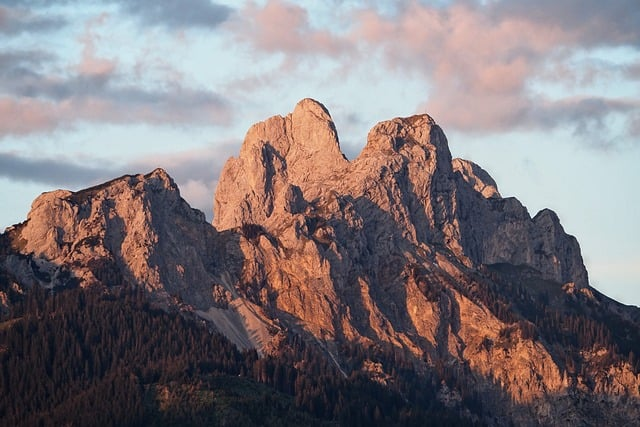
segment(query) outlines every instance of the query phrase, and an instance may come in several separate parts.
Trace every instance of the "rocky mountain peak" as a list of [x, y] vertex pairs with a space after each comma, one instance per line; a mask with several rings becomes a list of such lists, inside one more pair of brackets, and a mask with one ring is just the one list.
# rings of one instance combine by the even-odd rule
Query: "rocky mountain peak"
[[402, 118], [397, 118], [387, 121], [380, 122], [371, 129], [367, 138], [367, 143], [361, 154], [363, 156], [389, 155], [391, 153], [400, 153], [409, 154], [419, 146], [432, 152], [446, 163], [450, 163], [451, 155], [444, 134], [433, 118], [425, 114]]
[[474, 163], [461, 159], [452, 160], [446, 137], [433, 118], [425, 114], [381, 122], [374, 126], [367, 136], [367, 143], [358, 157], [352, 162], [347, 161], [340, 151], [337, 133], [327, 109], [316, 101], [305, 99], [286, 117], [276, 116], [253, 126], [247, 135], [239, 157], [228, 161], [221, 174], [214, 202], [214, 226], [220, 229], [232, 229], [248, 224], [256, 224], [273, 233], [280, 233], [285, 225], [297, 223], [296, 217], [309, 207], [336, 197], [356, 201], [361, 210], [365, 200], [370, 204], [365, 212], [355, 211], [365, 224], [375, 208], [392, 217], [393, 227], [403, 230], [400, 234], [414, 244], [445, 246], [464, 262], [482, 264], [507, 263], [528, 265], [541, 271], [548, 278], [562, 283], [573, 282], [581, 288], [588, 284], [578, 244], [560, 228], [541, 226], [542, 222], [531, 218], [526, 209], [515, 199], [502, 199], [495, 182], [487, 172]]
[[473, 162], [458, 158], [452, 160], [453, 170], [459, 173], [466, 182], [477, 192], [481, 194], [486, 198], [501, 198], [497, 185], [491, 176], [483, 169], [478, 165]]
[[349, 163], [340, 149], [338, 136], [332, 119], [327, 109], [320, 103], [311, 99], [304, 99], [297, 104], [293, 112], [284, 117], [275, 116], [252, 126], [246, 136], [238, 158], [232, 158], [226, 164], [221, 174], [214, 202], [214, 225], [220, 229], [229, 229], [247, 223], [260, 223], [271, 217], [274, 211], [283, 211], [289, 204], [283, 198], [292, 184], [307, 193], [313, 193], [318, 186], [332, 175], [346, 168]]
[[[27, 285], [39, 284], [47, 287], [74, 284], [89, 286], [99, 283], [106, 284], [130, 283], [150, 289], [174, 290], [197, 278], [201, 280], [208, 275], [200, 257], [209, 253], [207, 239], [215, 235], [215, 231], [206, 221], [203, 213], [190, 207], [182, 198], [174, 180], [162, 169], [158, 168], [148, 174], [126, 175], [108, 182], [76, 192], [58, 190], [42, 194], [33, 203], [27, 221], [12, 230], [9, 237], [27, 258], [11, 256], [6, 260], [10, 270]], [[191, 294], [193, 303], [202, 302], [203, 296], [196, 291]]]
[[[480, 303], [478, 291], [483, 281], [504, 277], [536, 296], [519, 296], [526, 306], [538, 298], [548, 305], [552, 294], [557, 307], [571, 289], [572, 295], [592, 295], [576, 238], [565, 233], [556, 214], [547, 209], [532, 218], [526, 208], [514, 197], [502, 198], [491, 175], [473, 162], [451, 157], [446, 137], [433, 118], [425, 114], [381, 122], [372, 128], [360, 156], [350, 162], [343, 159], [329, 113], [319, 104], [305, 99], [287, 117], [275, 117], [255, 126], [247, 135], [239, 158], [229, 160], [222, 171], [216, 193], [214, 225], [220, 229], [232, 229], [244, 235], [240, 245], [246, 259], [240, 279], [248, 299], [268, 312], [285, 313], [331, 352], [336, 342], [387, 343], [423, 359], [467, 366], [503, 385], [516, 402], [529, 402], [566, 392], [569, 382], [556, 361], [556, 352], [529, 338], [526, 327], [515, 326], [495, 308], [495, 302]], [[541, 409], [536, 416], [546, 424], [550, 420]], [[559, 403], [545, 398], [549, 408]], [[313, 149], [324, 146], [323, 156]]]
[[151, 172], [143, 176], [143, 179], [149, 182], [153, 186], [157, 189], [161, 189], [180, 192], [175, 182], [171, 176], [162, 168], [156, 168]]
[[312, 158], [316, 161], [325, 161], [336, 160], [340, 162], [346, 160], [340, 149], [338, 137], [333, 121], [327, 109], [321, 103], [308, 98], [300, 101], [295, 107], [294, 111], [285, 117], [279, 116], [274, 116], [262, 122], [257, 123], [251, 127], [247, 133], [239, 158], [251, 157], [255, 150], [263, 150], [267, 146], [279, 155], [289, 159], [290, 167], [295, 167], [296, 160], [304, 161]]
[[[173, 179], [161, 168], [144, 175], [129, 175], [77, 192], [57, 190], [36, 198], [27, 221], [0, 235], [0, 277], [13, 277], [20, 286], [118, 286], [126, 283], [146, 290], [154, 300], [205, 320], [239, 346], [268, 353], [293, 335], [320, 349], [345, 377], [357, 371], [389, 386], [405, 374], [438, 388], [436, 398], [451, 408], [482, 410], [487, 424], [552, 425], [559, 420], [580, 421], [604, 412], [601, 425], [618, 425], [640, 414], [640, 376], [634, 364], [640, 315], [609, 300], [590, 287], [577, 240], [566, 233], [554, 211], [544, 209], [532, 218], [524, 205], [512, 197], [502, 198], [491, 175], [473, 162], [452, 158], [443, 130], [426, 114], [384, 121], [374, 126], [360, 155], [351, 162], [343, 156], [332, 117], [322, 104], [305, 98], [288, 115], [272, 117], [249, 128], [238, 157], [229, 159], [221, 172], [214, 200], [214, 228], [182, 199]], [[9, 299], [0, 291], [0, 309]]]

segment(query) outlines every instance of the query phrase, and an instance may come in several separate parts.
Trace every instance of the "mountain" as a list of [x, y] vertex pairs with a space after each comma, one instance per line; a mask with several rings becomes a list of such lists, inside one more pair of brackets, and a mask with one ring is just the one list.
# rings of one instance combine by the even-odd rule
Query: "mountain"
[[619, 304], [590, 287], [577, 239], [565, 233], [556, 213], [546, 208], [532, 217], [516, 198], [502, 198], [494, 180], [479, 166], [467, 160], [452, 159], [443, 130], [426, 114], [377, 123], [367, 136], [367, 144], [356, 159], [349, 161], [341, 151], [337, 132], [327, 108], [312, 99], [304, 99], [286, 117], [276, 116], [249, 128], [238, 157], [227, 160], [215, 194], [213, 226], [183, 200], [173, 180], [160, 168], [146, 175], [125, 176], [81, 192], [55, 191], [36, 198], [26, 221], [0, 235], [1, 299], [6, 319], [12, 319], [12, 303], [30, 289], [97, 288], [113, 289], [122, 286], [146, 290], [146, 298], [155, 306], [202, 320], [244, 350], [255, 348], [264, 360], [288, 356], [300, 376], [311, 350], [341, 380], [314, 405], [297, 394], [300, 389], [265, 374], [255, 378], [296, 396], [298, 407], [330, 421], [346, 420], [331, 394], [357, 377], [363, 394], [375, 384], [405, 403], [372, 404], [365, 412], [386, 424], [407, 424], [411, 416], [436, 415], [474, 424], [499, 425], [614, 425], [633, 422], [640, 417], [640, 375], [636, 355], [640, 353], [640, 309]]

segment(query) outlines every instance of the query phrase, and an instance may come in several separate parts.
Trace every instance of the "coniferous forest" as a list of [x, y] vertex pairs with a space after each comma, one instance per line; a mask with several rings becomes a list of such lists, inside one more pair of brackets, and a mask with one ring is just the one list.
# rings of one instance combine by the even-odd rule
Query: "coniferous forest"
[[[62, 289], [53, 292], [36, 286], [24, 293], [9, 285], [9, 278], [0, 274], [0, 289], [6, 297], [8, 310], [0, 313], [0, 426], [22, 426], [253, 425], [475, 425], [487, 414], [467, 366], [436, 363], [430, 371], [417, 372], [412, 359], [396, 348], [379, 343], [368, 347], [345, 343], [338, 348], [340, 367], [314, 342], [309, 343], [299, 334], [284, 335], [278, 352], [262, 358], [254, 351], [241, 351], [192, 314], [163, 310], [153, 305], [142, 290], [124, 286]], [[629, 362], [636, 373], [639, 369], [640, 337], [629, 321], [601, 314], [606, 312], [597, 304], [558, 292], [553, 285], [524, 277], [522, 272], [497, 265], [459, 291], [488, 307], [506, 324], [502, 340], [519, 330], [520, 336], [545, 342], [570, 378], [586, 370], [581, 351], [601, 347], [609, 350], [602, 366], [621, 361]], [[455, 408], [447, 407], [436, 395], [444, 387], [457, 392], [461, 403]], [[442, 285], [420, 280], [419, 287], [430, 300], [439, 300]], [[382, 376], [371, 375], [371, 366], [378, 366]]]
[[[357, 373], [346, 377], [322, 355], [298, 337], [293, 337], [278, 356], [259, 358], [255, 351], [240, 351], [223, 336], [209, 331], [202, 322], [174, 313], [152, 308], [141, 291], [122, 287], [107, 289], [72, 289], [51, 293], [43, 289], [34, 289], [23, 297], [13, 295], [12, 313], [5, 315], [0, 327], [0, 423], [5, 426], [210, 425], [424, 425], [431, 420], [462, 426], [465, 421], [450, 413], [435, 398], [435, 380], [415, 376], [408, 364], [404, 368], [406, 381], [395, 387], [383, 386]], [[373, 355], [354, 347], [343, 350], [354, 366]], [[378, 360], [393, 359], [399, 370], [404, 369], [391, 350], [377, 352]]]

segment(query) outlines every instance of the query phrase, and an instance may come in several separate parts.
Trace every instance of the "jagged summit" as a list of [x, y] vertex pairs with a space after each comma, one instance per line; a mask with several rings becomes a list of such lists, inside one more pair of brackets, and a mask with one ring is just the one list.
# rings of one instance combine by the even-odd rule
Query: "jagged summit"
[[454, 171], [460, 173], [463, 179], [478, 192], [487, 198], [501, 198], [496, 182], [493, 179], [488, 173], [478, 165], [473, 162], [455, 157], [452, 162]]
[[7, 311], [9, 288], [130, 285], [145, 289], [154, 302], [204, 320], [239, 346], [277, 355], [290, 337], [320, 350], [330, 364], [349, 379], [351, 373], [363, 374], [383, 387], [398, 387], [403, 396], [412, 396], [411, 384], [432, 384], [437, 390], [430, 399], [472, 420], [491, 425], [551, 425], [564, 424], [626, 425], [640, 417], [640, 370], [635, 358], [640, 352], [640, 311], [613, 302], [590, 287], [576, 238], [566, 234], [556, 214], [546, 208], [533, 217], [515, 197], [502, 198], [492, 177], [478, 165], [464, 159], [452, 159], [444, 132], [428, 114], [394, 119], [375, 124], [360, 155], [349, 162], [341, 152], [337, 131], [325, 106], [306, 98], [289, 115], [272, 117], [249, 128], [238, 156], [225, 163], [215, 195], [213, 226], [183, 200], [173, 180], [162, 168], [145, 175], [127, 175], [77, 193], [61, 190], [43, 194], [34, 201], [28, 220], [0, 235], [0, 280], [8, 276], [15, 282], [0, 289], [0, 312]]
[[146, 174], [127, 174], [100, 184], [80, 190], [74, 193], [80, 196], [85, 195], [89, 196], [109, 187], [118, 187], [117, 184], [121, 182], [126, 183], [125, 185], [134, 186], [141, 182], [155, 182], [157, 187], [158, 185], [166, 189], [180, 192], [172, 177], [162, 168], [157, 168]]
[[[288, 176], [295, 177], [295, 185], [308, 190], [327, 180], [329, 175], [345, 168], [349, 162], [340, 149], [338, 137], [334, 124], [328, 111], [322, 104], [310, 99], [304, 99], [297, 104], [293, 112], [285, 117], [275, 116], [252, 126], [247, 133], [238, 158], [232, 158], [226, 164], [220, 176], [218, 188], [214, 202], [214, 225], [221, 229], [229, 229], [250, 222], [258, 222], [258, 218], [265, 219], [271, 216], [275, 205], [284, 203], [282, 197], [288, 190]], [[242, 195], [247, 199], [243, 206], [238, 206], [234, 194]], [[246, 207], [252, 204], [252, 218], [247, 217]]]
[[367, 143], [360, 155], [365, 156], [383, 154], [388, 154], [392, 152], [400, 153], [403, 149], [410, 151], [413, 145], [417, 144], [426, 147], [433, 146], [438, 154], [446, 158], [451, 156], [449, 150], [446, 138], [433, 118], [426, 114], [422, 114], [404, 118], [397, 118], [390, 120], [381, 122], [374, 126], [370, 131], [367, 138]]
[[[579, 287], [587, 286], [588, 282], [577, 242], [558, 227], [541, 227], [516, 199], [501, 199], [495, 182], [486, 171], [473, 163], [460, 159], [452, 160], [446, 137], [434, 120], [426, 114], [380, 122], [369, 132], [366, 145], [355, 160], [348, 162], [340, 151], [337, 133], [327, 109], [316, 101], [305, 99], [286, 117], [276, 116], [253, 126], [247, 134], [239, 157], [228, 161], [221, 174], [214, 202], [214, 226], [219, 229], [232, 229], [248, 224], [258, 224], [273, 233], [279, 233], [308, 206], [317, 209], [322, 202], [337, 197], [350, 199], [364, 222], [368, 221], [374, 207], [391, 216], [402, 237], [407, 238], [414, 244], [437, 244], [445, 246], [462, 259], [481, 264], [508, 263], [531, 266], [542, 272], [545, 277], [562, 283], [573, 282]], [[365, 199], [370, 205], [367, 212], [361, 212]]]
[[120, 282], [135, 284], [150, 289], [174, 289], [185, 286], [204, 270], [197, 258], [207, 253], [206, 237], [214, 234], [215, 230], [206, 224], [203, 212], [192, 208], [181, 197], [175, 181], [162, 169], [158, 168], [148, 174], [126, 175], [96, 186], [75, 192], [60, 190], [44, 193], [33, 202], [27, 221], [13, 230], [13, 240], [21, 242], [21, 249], [36, 260], [43, 275], [29, 274], [21, 259], [9, 257], [8, 263], [30, 284], [41, 284], [48, 287], [65, 285], [70, 281], [87, 287], [97, 283], [116, 284]]

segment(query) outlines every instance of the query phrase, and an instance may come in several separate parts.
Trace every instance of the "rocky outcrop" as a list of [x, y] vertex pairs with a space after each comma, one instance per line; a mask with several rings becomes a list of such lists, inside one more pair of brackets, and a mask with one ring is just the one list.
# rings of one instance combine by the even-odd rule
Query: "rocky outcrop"
[[239, 156], [228, 161], [221, 174], [214, 202], [214, 226], [220, 230], [237, 228], [247, 224], [259, 224], [271, 233], [278, 234], [284, 225], [324, 200], [339, 197], [356, 201], [359, 206], [370, 203], [369, 212], [362, 212], [362, 218], [368, 222], [370, 216], [376, 216], [376, 209], [391, 216], [393, 222], [413, 244], [444, 245], [462, 259], [478, 264], [508, 263], [535, 267], [546, 278], [562, 283], [573, 282], [579, 287], [587, 287], [588, 281], [577, 241], [565, 233], [556, 215], [545, 209], [532, 219], [525, 208], [515, 198], [501, 198], [496, 184], [486, 171], [471, 162], [459, 159], [452, 160], [444, 133], [431, 117], [424, 115], [395, 119], [377, 124], [369, 134], [366, 146], [354, 161], [349, 162], [340, 151], [338, 139], [331, 117], [323, 105], [306, 98], [287, 117], [276, 116], [254, 126], [249, 130]]
[[[469, 389], [482, 406], [481, 421], [487, 424], [552, 425], [562, 422], [610, 425], [636, 420], [640, 414], [640, 378], [629, 351], [640, 336], [640, 313], [609, 300], [590, 287], [576, 239], [565, 233], [556, 214], [545, 209], [532, 218], [517, 198], [502, 198], [494, 181], [478, 164], [452, 157], [443, 131], [428, 114], [397, 118], [375, 125], [359, 157], [350, 161], [342, 154], [336, 129], [325, 106], [305, 98], [286, 117], [276, 116], [250, 127], [238, 157], [227, 160], [215, 194], [213, 227], [182, 199], [173, 180], [160, 168], [146, 175], [126, 176], [77, 193], [60, 190], [41, 195], [33, 204], [28, 220], [0, 236], [0, 270], [24, 286], [116, 286], [123, 283], [145, 288], [156, 302], [198, 315], [243, 348], [255, 347], [264, 354], [273, 350], [285, 334], [295, 334], [320, 347], [340, 370], [347, 366], [344, 346], [358, 346], [372, 352], [388, 348], [418, 375], [436, 371], [442, 380], [436, 397], [448, 408], [468, 414]], [[359, 368], [381, 384], [393, 384], [396, 365], [366, 359]], [[0, 292], [0, 306], [7, 306], [8, 297]], [[457, 388], [451, 378], [466, 386]]]
[[[38, 274], [24, 275], [16, 266], [25, 261], [16, 255], [7, 261], [22, 279], [47, 286], [75, 285], [88, 286], [100, 283], [112, 286], [128, 283], [144, 287], [150, 291], [176, 295], [180, 289], [190, 288], [190, 302], [199, 307], [206, 303], [208, 291], [205, 287], [214, 281], [213, 271], [216, 265], [223, 262], [223, 258], [217, 255], [212, 243], [216, 241], [216, 231], [207, 225], [201, 212], [193, 209], [182, 199], [174, 182], [161, 168], [146, 175], [125, 176], [99, 186], [75, 193], [59, 190], [43, 194], [34, 201], [26, 222], [12, 231], [14, 242], [21, 242], [20, 253], [30, 256], [29, 263], [37, 266]], [[30, 265], [21, 271], [33, 270]]]
[[38, 285], [50, 288], [57, 287], [105, 285], [109, 286], [132, 285], [146, 289], [155, 302], [167, 307], [174, 306], [199, 313], [228, 335], [240, 347], [253, 348], [263, 341], [268, 324], [257, 309], [241, 301], [233, 303], [235, 292], [234, 284], [243, 263], [237, 236], [230, 233], [219, 234], [206, 220], [203, 213], [190, 207], [181, 197], [175, 182], [163, 169], [157, 169], [147, 175], [127, 175], [98, 186], [77, 192], [59, 190], [42, 194], [34, 201], [26, 222], [13, 227], [4, 237], [12, 247], [4, 261], [4, 268], [25, 287]]
[[497, 185], [491, 176], [483, 169], [478, 165], [470, 161], [458, 158], [454, 158], [452, 162], [454, 171], [460, 174], [464, 180], [466, 182], [477, 192], [481, 194], [486, 198], [501, 198]]
[[[342, 155], [331, 118], [323, 106], [307, 98], [297, 105], [293, 113], [283, 118], [278, 116], [254, 126], [248, 133], [238, 158], [230, 159], [222, 171], [214, 202], [214, 226], [219, 230], [239, 230], [245, 238], [240, 243], [246, 261], [240, 279], [244, 297], [267, 311], [295, 321], [287, 323], [314, 336], [336, 360], [335, 343], [357, 342], [367, 346], [382, 342], [408, 352], [427, 366], [445, 362], [470, 371], [477, 384], [496, 404], [490, 410], [526, 426], [533, 419], [548, 425], [559, 411], [574, 414], [569, 396], [571, 381], [557, 360], [559, 355], [523, 332], [527, 329], [501, 320], [469, 290], [490, 285], [473, 273], [493, 264], [508, 264], [526, 268], [560, 294], [565, 283], [576, 289], [588, 289], [588, 281], [577, 241], [565, 233], [556, 215], [547, 209], [532, 217], [516, 198], [502, 198], [493, 179], [477, 165], [461, 159], [452, 160], [444, 133], [431, 117], [424, 115], [395, 119], [377, 124], [368, 134], [367, 143], [358, 157], [350, 162]], [[501, 397], [495, 386], [507, 393]], [[637, 384], [636, 377], [627, 384]]]
[[[301, 188], [310, 195], [316, 187], [346, 166], [348, 162], [340, 150], [335, 127], [326, 108], [313, 100], [307, 99], [300, 102], [292, 113], [285, 117], [277, 116], [252, 126], [247, 134], [238, 159], [231, 159], [226, 163], [220, 176], [219, 187], [225, 190], [217, 191], [214, 203], [214, 225], [220, 229], [227, 229], [248, 223], [263, 223], [269, 218], [276, 218], [281, 211], [296, 211], [303, 207], [299, 196]], [[296, 186], [289, 184], [287, 176], [296, 176]]]

